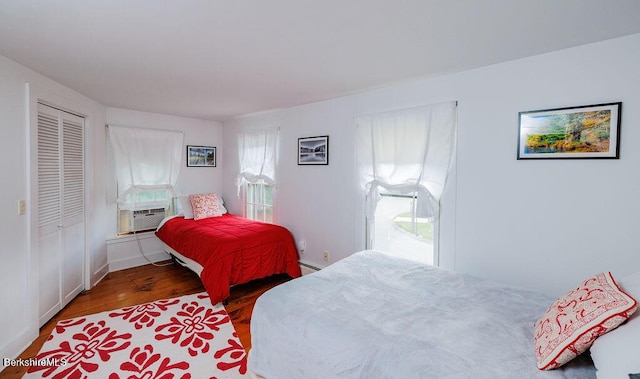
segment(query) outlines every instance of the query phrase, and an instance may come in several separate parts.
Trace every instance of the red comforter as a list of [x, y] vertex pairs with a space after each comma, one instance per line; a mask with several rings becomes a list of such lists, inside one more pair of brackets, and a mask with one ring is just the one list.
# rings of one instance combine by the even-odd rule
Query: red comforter
[[201, 279], [214, 304], [227, 298], [230, 293], [230, 286], [281, 273], [285, 273], [294, 278], [299, 277], [301, 273], [298, 263], [298, 255], [291, 233], [284, 227], [250, 220], [230, 214], [198, 220], [186, 220], [182, 217], [176, 217], [166, 221], [156, 234], [164, 243], [183, 255], [199, 263], [203, 268]]

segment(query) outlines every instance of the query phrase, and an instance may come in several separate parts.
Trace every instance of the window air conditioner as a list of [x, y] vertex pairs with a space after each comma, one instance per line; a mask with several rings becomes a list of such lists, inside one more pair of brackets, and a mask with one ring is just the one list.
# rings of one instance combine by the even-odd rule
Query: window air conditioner
[[128, 211], [130, 231], [134, 232], [137, 231], [157, 229], [156, 228], [165, 217], [166, 208], [154, 208], [152, 209], [147, 209]]

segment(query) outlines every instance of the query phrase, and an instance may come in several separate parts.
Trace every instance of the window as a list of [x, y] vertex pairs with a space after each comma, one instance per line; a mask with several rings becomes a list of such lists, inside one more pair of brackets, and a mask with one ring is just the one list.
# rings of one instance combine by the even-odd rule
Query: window
[[163, 207], [170, 202], [171, 194], [167, 189], [160, 189], [158, 190], [139, 190], [134, 193], [127, 193], [124, 201], [120, 204], [120, 208], [123, 209], [133, 208], [134, 203], [136, 208], [149, 208], [162, 206]]
[[109, 125], [109, 140], [113, 154], [117, 180], [118, 192], [118, 233], [124, 233], [154, 229], [164, 217], [174, 192], [174, 187], [182, 164], [183, 140], [183, 132]]
[[433, 265], [434, 241], [434, 231], [436, 219], [432, 213], [420, 208], [417, 194], [413, 193], [409, 195], [397, 194], [382, 192], [376, 207], [375, 214], [374, 234], [372, 240], [372, 248], [393, 253], [398, 256]]
[[273, 223], [273, 205], [274, 191], [276, 183], [275, 176], [278, 131], [274, 129], [242, 133], [238, 135], [239, 170], [237, 183], [239, 194], [242, 189], [245, 195], [245, 217], [260, 221]]
[[439, 199], [443, 191], [454, 149], [455, 137], [455, 101], [395, 111], [356, 117], [358, 162], [360, 167], [361, 185], [366, 197], [366, 246], [428, 263], [437, 264]]
[[259, 182], [257, 183], [249, 183], [246, 187], [246, 217], [250, 219], [269, 223], [273, 223], [273, 187], [263, 182]]

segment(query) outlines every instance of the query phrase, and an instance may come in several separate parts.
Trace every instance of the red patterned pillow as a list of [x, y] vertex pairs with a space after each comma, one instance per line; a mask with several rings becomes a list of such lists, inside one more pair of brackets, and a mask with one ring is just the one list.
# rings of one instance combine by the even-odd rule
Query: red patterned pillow
[[220, 216], [223, 214], [222, 210], [220, 209], [218, 196], [214, 193], [210, 193], [206, 194], [196, 194], [188, 195], [193, 209], [194, 220], [204, 219], [204, 218]]
[[585, 281], [578, 287], [555, 301], [546, 312], [535, 324], [534, 342], [538, 368], [542, 370], [554, 369], [568, 362], [589, 348], [597, 337], [615, 328], [627, 319], [638, 308], [635, 300], [620, 289], [613, 278], [610, 272], [599, 274]]

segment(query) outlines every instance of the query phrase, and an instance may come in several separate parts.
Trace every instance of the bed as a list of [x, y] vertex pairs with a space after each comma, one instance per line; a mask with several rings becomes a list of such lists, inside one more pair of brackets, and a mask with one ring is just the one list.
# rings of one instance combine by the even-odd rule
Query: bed
[[533, 324], [554, 300], [544, 295], [500, 285], [493, 282], [459, 274], [443, 269], [393, 257], [377, 251], [363, 251], [350, 256], [320, 271], [280, 285], [268, 291], [257, 299], [251, 319], [252, 348], [249, 355], [249, 369], [254, 377], [270, 379], [361, 378], [596, 378], [595, 369], [588, 355], [583, 354], [560, 368], [549, 371], [538, 370], [534, 351]]
[[301, 276], [296, 247], [291, 233], [285, 227], [250, 220], [227, 213], [219, 216], [195, 220], [187, 219], [183, 216], [176, 216], [165, 219], [155, 232], [165, 246], [165, 250], [179, 262], [192, 270], [199, 275], [213, 303], [224, 301], [229, 295], [231, 286], [278, 274], [287, 274], [293, 278]]

